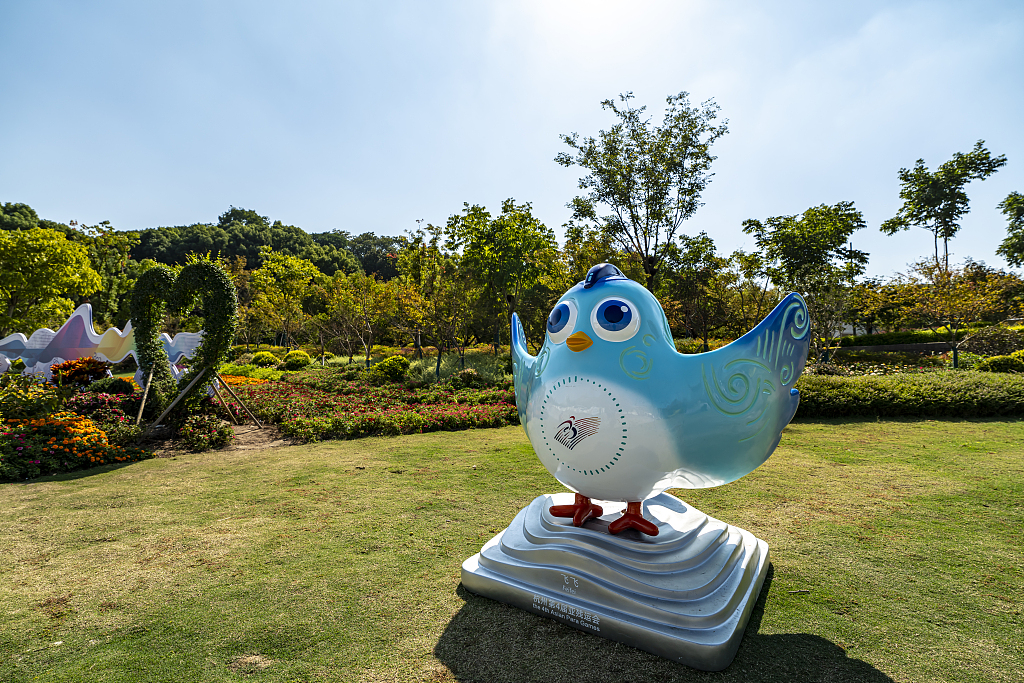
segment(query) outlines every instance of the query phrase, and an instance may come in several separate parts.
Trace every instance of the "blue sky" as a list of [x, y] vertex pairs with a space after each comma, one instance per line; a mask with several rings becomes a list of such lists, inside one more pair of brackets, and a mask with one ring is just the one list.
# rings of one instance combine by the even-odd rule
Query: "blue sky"
[[705, 229], [724, 252], [753, 245], [740, 228], [743, 219], [798, 213], [812, 205], [852, 200], [870, 225], [854, 237], [854, 245], [871, 253], [870, 274], [889, 275], [931, 251], [930, 235], [919, 229], [887, 238], [877, 228], [899, 208], [897, 171], [923, 157], [931, 169], [981, 139], [1010, 162], [991, 179], [968, 186], [973, 208], [950, 251], [1001, 266], [993, 251], [1005, 235], [1005, 220], [994, 206], [1011, 191], [1024, 189], [1024, 2], [676, 2], [579, 0], [428, 2], [62, 2], [2, 0], [0, 15], [0, 201], [28, 202], [45, 218], [90, 223], [109, 220], [121, 230], [212, 221], [233, 204], [315, 232], [333, 229], [399, 235], [421, 219], [439, 224], [469, 201], [497, 210], [505, 197], [532, 203], [535, 215], [560, 234], [580, 173], [554, 164], [562, 133], [594, 134], [614, 122], [598, 103], [630, 89], [659, 121], [665, 96], [685, 90], [695, 102], [714, 97], [731, 130], [716, 146], [715, 177], [697, 214], [682, 227], [690, 235]]

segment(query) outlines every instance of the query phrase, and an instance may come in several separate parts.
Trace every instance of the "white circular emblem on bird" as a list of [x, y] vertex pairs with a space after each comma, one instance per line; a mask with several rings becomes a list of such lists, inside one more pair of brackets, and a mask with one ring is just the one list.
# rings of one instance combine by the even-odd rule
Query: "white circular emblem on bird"
[[629, 434], [627, 420], [622, 406], [610, 387], [593, 379], [573, 374], [557, 381], [546, 391], [539, 410], [540, 434], [548, 457], [555, 459], [561, 467], [586, 476], [599, 476], [608, 472], [625, 456]]

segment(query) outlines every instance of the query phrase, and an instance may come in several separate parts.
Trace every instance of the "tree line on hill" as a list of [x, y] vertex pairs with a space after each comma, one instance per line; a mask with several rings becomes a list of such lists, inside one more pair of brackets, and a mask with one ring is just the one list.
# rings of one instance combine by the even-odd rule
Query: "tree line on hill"
[[[852, 234], [867, 225], [852, 201], [810, 207], [796, 214], [745, 220], [741, 228], [755, 239], [754, 251], [720, 254], [711, 236], [682, 234], [681, 225], [701, 207], [700, 196], [711, 179], [712, 144], [729, 130], [713, 101], [690, 105], [686, 92], [669, 97], [662, 125], [653, 125], [628, 93], [602, 104], [618, 121], [595, 137], [561, 136], [570, 151], [557, 155], [555, 162], [584, 171], [561, 246], [550, 229], [533, 216], [530, 203], [507, 199], [496, 216], [483, 206], [466, 204], [440, 225], [420, 226], [399, 237], [333, 231], [316, 235], [248, 209], [232, 207], [212, 223], [119, 232], [106, 222], [91, 227], [45, 220], [25, 204], [5, 203], [0, 212], [0, 336], [60, 324], [77, 303], [90, 302], [98, 326], [125, 326], [131, 287], [141, 273], [159, 263], [180, 268], [192, 254], [211, 254], [232, 276], [239, 294], [240, 342], [317, 343], [337, 353], [362, 354], [378, 343], [427, 345], [458, 353], [476, 342], [507, 342], [509, 316], [518, 312], [534, 349], [544, 340], [546, 319], [555, 301], [596, 263], [611, 262], [660, 298], [674, 335], [697, 339], [705, 350], [714, 337], [735, 338], [750, 329], [790, 290], [803, 293], [810, 309], [815, 356], [826, 356], [846, 323], [868, 331], [929, 327], [946, 332], [954, 349], [971, 329], [1022, 315], [1024, 280], [971, 259], [950, 264], [948, 247], [969, 208], [965, 185], [989, 177], [1007, 162], [986, 150], [983, 141], [930, 171], [922, 161], [899, 171], [901, 210], [879, 228], [888, 235], [917, 226], [928, 231], [933, 239], [929, 255], [909, 265], [906, 273], [889, 279], [863, 278], [869, 255], [850, 246]], [[1014, 191], [998, 207], [1008, 219], [1008, 236], [997, 251], [1013, 266], [1024, 266], [1024, 196]], [[168, 330], [195, 328], [202, 320], [167, 320]]]

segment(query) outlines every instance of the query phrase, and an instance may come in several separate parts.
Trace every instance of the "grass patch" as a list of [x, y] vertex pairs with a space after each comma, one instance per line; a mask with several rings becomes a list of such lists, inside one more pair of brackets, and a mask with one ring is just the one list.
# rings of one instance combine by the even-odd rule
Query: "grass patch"
[[544, 470], [518, 427], [305, 445], [266, 451], [228, 451], [153, 460], [0, 487], [0, 533], [6, 542], [0, 569], [0, 681], [311, 681], [315, 680], [652, 681], [903, 681], [1011, 681], [1024, 666], [1024, 506], [1024, 425], [1020, 422], [869, 422], [846, 424], [798, 423], [788, 427], [779, 450], [760, 470], [726, 487], [678, 494], [707, 513], [750, 530], [771, 544], [773, 567], [736, 660], [723, 674], [704, 674], [473, 595], [459, 587], [459, 566], [536, 495], [561, 488]]

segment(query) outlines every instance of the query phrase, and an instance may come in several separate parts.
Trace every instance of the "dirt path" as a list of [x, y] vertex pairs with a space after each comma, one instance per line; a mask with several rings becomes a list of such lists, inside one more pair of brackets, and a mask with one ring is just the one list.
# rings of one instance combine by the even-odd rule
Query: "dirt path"
[[[235, 450], [259, 450], [294, 445], [300, 442], [283, 435], [278, 426], [271, 424], [265, 424], [262, 429], [250, 424], [232, 426], [235, 437], [231, 444], [220, 450], [230, 451]], [[145, 439], [140, 445], [145, 448], [153, 451], [156, 457], [175, 457], [184, 451], [177, 442], [170, 438], [169, 430], [158, 427], [156, 431]]]

